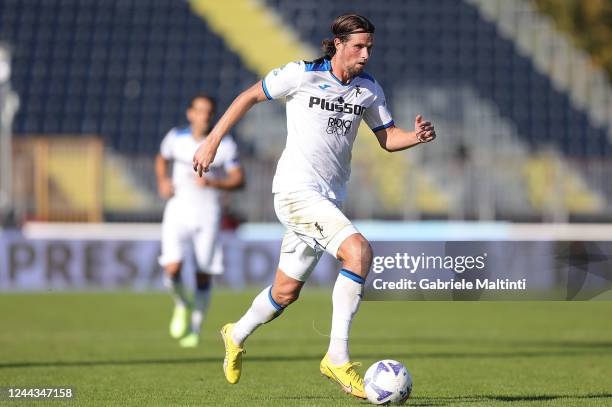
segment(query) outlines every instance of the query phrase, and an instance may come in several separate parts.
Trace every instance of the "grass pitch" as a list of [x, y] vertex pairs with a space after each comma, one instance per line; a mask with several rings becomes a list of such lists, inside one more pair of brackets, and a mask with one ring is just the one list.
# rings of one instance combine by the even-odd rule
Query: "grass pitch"
[[[327, 339], [317, 331], [328, 333], [331, 309], [330, 291], [305, 288], [300, 300], [289, 308], [280, 318], [261, 328], [247, 341], [243, 375], [239, 385], [226, 384], [222, 371], [223, 345], [217, 330], [226, 322], [236, 320], [249, 305], [256, 292], [217, 291], [214, 295], [201, 346], [196, 349], [182, 349], [167, 334], [172, 302], [166, 294], [96, 293], [4, 294], [0, 298], [0, 387], [28, 387], [67, 386], [74, 388], [76, 396], [72, 401], [0, 402], [6, 405], [135, 405], [144, 406], [217, 405], [312, 406], [369, 405], [340, 392], [339, 388], [320, 376], [317, 366], [327, 347]], [[414, 390], [408, 406], [612, 406], [612, 302], [364, 302], [353, 326], [351, 342], [352, 358], [363, 363], [362, 372], [377, 359], [390, 358], [402, 361], [412, 371]]]

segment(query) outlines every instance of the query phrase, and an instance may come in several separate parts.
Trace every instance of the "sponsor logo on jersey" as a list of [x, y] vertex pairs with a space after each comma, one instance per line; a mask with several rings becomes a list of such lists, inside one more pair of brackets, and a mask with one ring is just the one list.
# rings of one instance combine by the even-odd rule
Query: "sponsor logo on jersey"
[[318, 86], [320, 87], [319, 88], [323, 90], [327, 89], [325, 88], [329, 88], [332, 86], [328, 84], [323, 84]]
[[347, 134], [350, 130], [352, 126], [352, 120], [344, 120], [340, 118], [334, 117], [328, 117], [328, 124], [326, 129], [326, 133], [332, 135], [330, 134], [334, 134], [337, 136], [342, 136]]
[[358, 104], [346, 103], [343, 102], [335, 103], [322, 98], [311, 96], [309, 102], [309, 108], [314, 108], [318, 107], [323, 110], [340, 113], [352, 114], [356, 116], [362, 116], [366, 107]]

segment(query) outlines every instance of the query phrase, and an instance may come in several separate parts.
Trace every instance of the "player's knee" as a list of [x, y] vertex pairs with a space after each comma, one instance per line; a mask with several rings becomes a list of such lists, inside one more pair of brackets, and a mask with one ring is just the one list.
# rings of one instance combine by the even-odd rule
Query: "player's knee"
[[357, 272], [360, 274], [365, 273], [369, 270], [373, 257], [373, 251], [368, 241], [360, 234], [355, 234], [346, 239], [341, 246], [338, 255], [345, 265], [352, 269], [351, 271]]

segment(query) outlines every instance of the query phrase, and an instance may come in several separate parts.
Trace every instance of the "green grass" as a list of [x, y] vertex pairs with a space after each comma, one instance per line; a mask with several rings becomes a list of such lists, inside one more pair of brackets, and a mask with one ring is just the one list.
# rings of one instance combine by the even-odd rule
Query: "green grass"
[[[281, 317], [257, 331], [247, 342], [243, 376], [239, 385], [226, 385], [222, 372], [223, 346], [217, 331], [224, 322], [237, 319], [250, 303], [255, 292], [218, 291], [214, 296], [209, 317], [204, 326], [203, 342], [199, 349], [183, 350], [166, 333], [172, 302], [165, 294], [99, 293], [3, 294], [0, 298], [0, 386], [70, 386], [76, 390], [76, 398], [68, 405], [135, 405], [146, 406], [197, 405], [280, 406], [295, 405], [312, 406], [367, 405], [340, 392], [339, 388], [320, 377], [317, 366], [327, 347], [327, 339], [317, 332], [329, 332], [330, 292], [306, 288], [299, 302], [290, 307]], [[351, 345], [352, 358], [363, 363], [363, 370], [377, 359], [392, 358], [404, 362], [414, 376], [414, 390], [408, 406], [612, 406], [612, 302], [364, 302], [353, 326]], [[37, 401], [28, 404], [60, 406], [66, 403]], [[0, 401], [6, 405], [25, 406], [27, 402]]]

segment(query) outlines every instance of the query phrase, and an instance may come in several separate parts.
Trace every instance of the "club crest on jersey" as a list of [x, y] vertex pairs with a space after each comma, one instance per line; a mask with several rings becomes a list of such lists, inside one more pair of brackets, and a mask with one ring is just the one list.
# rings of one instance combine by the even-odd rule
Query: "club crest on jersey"
[[309, 102], [309, 108], [313, 108], [317, 105], [322, 110], [340, 113], [354, 114], [356, 116], [362, 116], [364, 112], [365, 107], [361, 105], [349, 103], [334, 103], [322, 98], [311, 96]]

